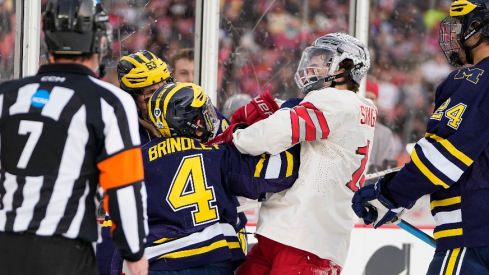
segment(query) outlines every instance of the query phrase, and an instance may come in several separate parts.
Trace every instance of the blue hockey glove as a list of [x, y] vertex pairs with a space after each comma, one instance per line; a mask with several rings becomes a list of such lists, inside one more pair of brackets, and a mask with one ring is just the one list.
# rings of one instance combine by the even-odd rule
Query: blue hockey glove
[[[400, 207], [391, 199], [387, 199], [386, 190], [381, 190], [387, 188], [387, 181], [383, 176], [374, 184], [368, 185], [361, 188], [355, 193], [352, 199], [352, 209], [358, 217], [363, 218], [365, 224], [369, 224], [373, 223], [374, 228], [378, 228], [384, 224], [395, 223], [399, 222], [401, 220], [397, 217], [404, 209], [404, 207]], [[385, 176], [390, 179], [394, 176], [389, 174]]]

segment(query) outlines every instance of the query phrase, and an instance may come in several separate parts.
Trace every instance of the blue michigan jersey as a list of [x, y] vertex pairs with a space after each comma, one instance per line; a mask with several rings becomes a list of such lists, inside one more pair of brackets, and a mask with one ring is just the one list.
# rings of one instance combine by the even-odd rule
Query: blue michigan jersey
[[487, 174], [489, 169], [489, 58], [472, 67], [465, 68], [452, 72], [442, 84], [437, 88], [435, 102], [435, 110], [428, 123], [425, 137], [418, 141], [411, 155], [411, 161], [394, 178], [389, 185], [388, 189], [394, 200], [404, 207], [411, 207], [418, 198], [425, 194], [431, 194], [431, 211], [436, 223], [434, 234], [437, 244], [437, 251], [462, 247], [489, 246], [489, 178]]
[[228, 260], [240, 263], [245, 257], [237, 235], [237, 201], [235, 196], [242, 196], [255, 199], [267, 192], [279, 192], [291, 186], [297, 177], [299, 165], [299, 148], [295, 147], [275, 156], [265, 155], [254, 157], [240, 154], [237, 149], [226, 144], [207, 146], [194, 139], [183, 137], [156, 138], [142, 147], [145, 173], [145, 180], [148, 196], [147, 201], [148, 219], [150, 228], [147, 247], [145, 253], [150, 263], [150, 270], [175, 270], [194, 267], [216, 262]]

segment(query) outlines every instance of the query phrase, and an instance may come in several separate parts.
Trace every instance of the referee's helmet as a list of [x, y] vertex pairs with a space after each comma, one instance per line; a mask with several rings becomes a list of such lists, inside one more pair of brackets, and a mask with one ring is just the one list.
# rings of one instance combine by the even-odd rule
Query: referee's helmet
[[109, 17], [105, 12], [99, 0], [50, 0], [42, 17], [43, 26], [43, 30], [48, 51], [54, 54], [73, 55], [96, 53], [102, 57], [105, 56], [112, 43], [112, 29], [109, 23]]

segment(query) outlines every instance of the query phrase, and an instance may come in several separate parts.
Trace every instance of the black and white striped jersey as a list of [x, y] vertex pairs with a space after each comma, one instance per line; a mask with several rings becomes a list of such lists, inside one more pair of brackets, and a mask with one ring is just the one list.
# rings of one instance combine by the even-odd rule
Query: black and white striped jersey
[[82, 65], [68, 64], [42, 65], [37, 75], [14, 81], [4, 82], [0, 86], [0, 232], [27, 232], [42, 236], [57, 235], [72, 239], [78, 238], [90, 242], [98, 240], [96, 210], [98, 203], [96, 196], [99, 183], [105, 193], [104, 206], [111, 216], [113, 223], [113, 238], [125, 258], [134, 261], [142, 257], [147, 230], [146, 217], [146, 192], [144, 182], [136, 106], [130, 95], [116, 87], [97, 79], [92, 71]]

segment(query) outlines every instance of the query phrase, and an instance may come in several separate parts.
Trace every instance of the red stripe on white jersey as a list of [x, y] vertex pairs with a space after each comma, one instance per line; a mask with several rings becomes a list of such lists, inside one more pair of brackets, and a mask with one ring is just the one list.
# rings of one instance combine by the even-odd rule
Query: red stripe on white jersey
[[319, 110], [310, 102], [307, 102], [295, 107], [291, 110], [292, 136], [292, 144], [295, 144], [301, 141], [311, 141], [319, 139], [326, 139], [328, 136], [330, 131], [325, 117], [323, 113]]
[[299, 142], [300, 130], [299, 122], [299, 118], [297, 114], [294, 110], [291, 110], [290, 115], [291, 113], [292, 136], [292, 144], [295, 144]]
[[308, 102], [304, 102], [306, 103], [300, 104], [301, 106], [305, 106], [306, 108], [314, 110], [315, 113], [320, 126], [321, 132], [322, 130], [322, 135], [321, 139], [326, 139], [328, 136], [330, 131], [325, 117], [323, 113], [315, 107], [312, 103]]

